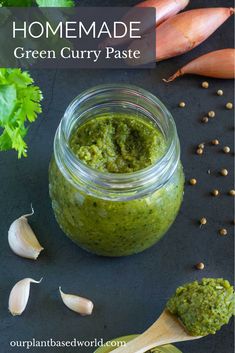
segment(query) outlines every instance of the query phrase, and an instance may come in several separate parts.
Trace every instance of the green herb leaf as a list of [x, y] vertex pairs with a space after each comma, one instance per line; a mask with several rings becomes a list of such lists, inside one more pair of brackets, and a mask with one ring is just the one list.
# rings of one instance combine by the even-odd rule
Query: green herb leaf
[[36, 3], [41, 7], [71, 7], [75, 6], [75, 4], [73, 0], [36, 0]]
[[38, 6], [43, 7], [71, 7], [75, 6], [75, 2], [72, 0], [0, 0], [0, 8], [1, 6], [6, 7], [29, 7], [35, 4], [35, 2]]
[[38, 114], [42, 112], [40, 103], [42, 99], [42, 94], [39, 87], [33, 85], [34, 81], [26, 71], [22, 73], [21, 69], [9, 69], [1, 68], [0, 71], [0, 151], [4, 151], [14, 149], [18, 152], [18, 158], [25, 157], [27, 156], [27, 145], [23, 138], [27, 135], [28, 128], [24, 125], [28, 122], [31, 123], [36, 120]]
[[13, 115], [12, 114], [17, 100], [16, 95], [16, 90], [14, 86], [15, 85], [0, 85], [0, 118], [3, 123], [6, 122], [7, 122], [9, 116]]
[[1, 0], [0, 3], [1, 6], [8, 7], [28, 7], [32, 6], [33, 2], [33, 0]]

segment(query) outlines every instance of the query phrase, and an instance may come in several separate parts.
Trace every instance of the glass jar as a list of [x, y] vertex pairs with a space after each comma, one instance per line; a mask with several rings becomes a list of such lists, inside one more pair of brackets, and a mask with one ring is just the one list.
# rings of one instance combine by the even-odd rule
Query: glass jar
[[[184, 176], [180, 158], [180, 146], [175, 124], [171, 115], [162, 102], [149, 92], [134, 86], [114, 84], [116, 85], [103, 85], [88, 90], [77, 97], [68, 107], [61, 121], [56, 133], [54, 143], [54, 155], [51, 161], [49, 171], [49, 188], [52, 205], [57, 221], [64, 232], [76, 243], [82, 248], [99, 255], [108, 256], [125, 256], [141, 252], [159, 241], [169, 228], [175, 219], [182, 201], [184, 185]], [[91, 168], [76, 157], [69, 146], [69, 140], [72, 132], [76, 127], [93, 118], [106, 113], [122, 113], [135, 115], [153, 123], [163, 134], [166, 144], [165, 154], [151, 166], [135, 172], [122, 174], [100, 172]]]

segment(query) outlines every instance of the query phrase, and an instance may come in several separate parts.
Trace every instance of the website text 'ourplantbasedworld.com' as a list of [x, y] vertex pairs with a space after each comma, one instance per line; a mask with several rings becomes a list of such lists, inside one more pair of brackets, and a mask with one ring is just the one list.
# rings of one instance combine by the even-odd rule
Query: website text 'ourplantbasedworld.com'
[[52, 338], [45, 340], [38, 340], [34, 338], [27, 340], [11, 340], [8, 345], [12, 348], [20, 349], [21, 348], [29, 350], [33, 348], [54, 348], [52, 347], [61, 348], [74, 348], [103, 347], [101, 346], [110, 347], [114, 347], [116, 348], [125, 346], [127, 344], [123, 341], [110, 341], [106, 342], [101, 338], [96, 338], [92, 340], [80, 340], [75, 338], [71, 340], [57, 340]]

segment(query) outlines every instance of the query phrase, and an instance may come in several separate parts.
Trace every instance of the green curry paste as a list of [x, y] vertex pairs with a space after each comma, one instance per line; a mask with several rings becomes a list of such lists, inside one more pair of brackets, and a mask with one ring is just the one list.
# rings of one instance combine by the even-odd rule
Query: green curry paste
[[234, 313], [234, 292], [233, 288], [227, 280], [221, 279], [204, 278], [201, 282], [196, 281], [185, 285], [178, 288], [172, 298], [168, 301], [167, 306], [168, 310], [173, 314], [177, 315], [192, 336], [205, 336], [209, 334], [215, 334], [223, 325], [228, 323], [231, 317]]
[[[176, 170], [165, 184], [145, 196], [130, 200], [119, 201], [102, 198], [101, 194], [89, 194], [77, 187], [66, 178], [54, 159], [52, 159], [49, 172], [50, 186], [50, 193], [53, 208], [57, 221], [65, 233], [82, 248], [99, 255], [110, 256], [124, 256], [140, 252], [155, 244], [167, 231], [175, 219], [180, 207], [183, 198], [184, 176], [181, 163], [177, 165]], [[95, 117], [77, 127], [72, 131], [69, 142], [70, 147], [76, 157], [86, 164], [93, 169], [103, 172], [116, 173], [131, 173], [150, 166], [165, 154], [166, 148], [166, 141], [164, 136], [157, 126], [136, 115], [114, 114], [107, 116]]]
[[137, 171], [152, 165], [158, 159], [163, 156], [166, 148], [166, 144], [163, 134], [152, 124], [143, 120], [143, 119], [122, 114], [116, 114], [114, 117], [104, 116], [91, 120], [80, 126], [73, 132], [70, 141], [70, 147], [78, 158], [91, 167], [102, 172], [119, 173], [128, 173]]

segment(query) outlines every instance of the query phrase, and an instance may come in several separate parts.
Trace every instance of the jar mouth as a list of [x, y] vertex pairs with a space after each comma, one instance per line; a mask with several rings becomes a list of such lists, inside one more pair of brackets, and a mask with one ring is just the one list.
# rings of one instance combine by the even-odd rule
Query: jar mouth
[[[58, 164], [65, 177], [69, 179], [76, 187], [85, 189], [86, 192], [96, 196], [100, 192], [103, 198], [112, 199], [110, 198], [122, 199], [126, 197], [128, 199], [134, 198], [144, 195], [162, 187], [170, 178], [173, 174], [178, 164], [180, 156], [180, 149], [178, 137], [174, 119], [163, 103], [155, 96], [151, 93], [143, 89], [133, 85], [113, 84], [106, 84], [97, 86], [85, 91], [76, 97], [70, 104], [66, 110], [55, 135], [54, 146], [54, 153]], [[87, 115], [92, 114], [93, 109], [105, 109], [109, 106], [118, 107], [120, 103], [124, 109], [127, 107], [139, 112], [154, 123], [160, 129], [164, 136], [166, 144], [165, 154], [148, 167], [133, 172], [125, 173], [113, 173], [100, 171], [91, 167], [78, 158], [69, 146], [69, 141], [71, 133], [76, 125], [86, 119]]]

